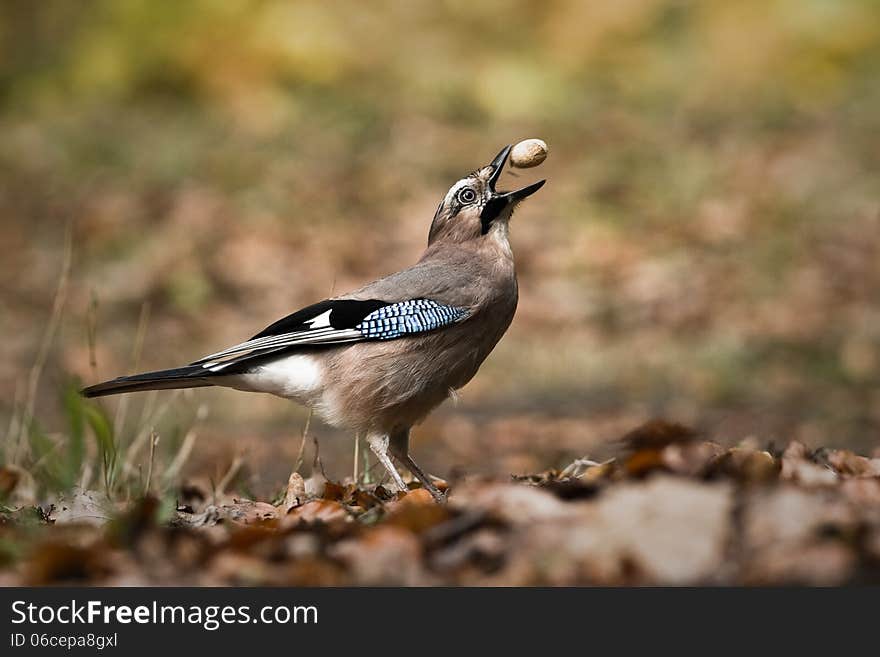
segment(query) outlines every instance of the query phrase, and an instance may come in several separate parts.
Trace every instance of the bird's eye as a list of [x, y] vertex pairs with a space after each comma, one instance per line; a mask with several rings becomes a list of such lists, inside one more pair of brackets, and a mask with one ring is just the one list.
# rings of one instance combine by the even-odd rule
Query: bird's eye
[[460, 190], [457, 195], [458, 201], [463, 204], [468, 204], [472, 203], [476, 200], [477, 196], [476, 192], [471, 188], [467, 187]]

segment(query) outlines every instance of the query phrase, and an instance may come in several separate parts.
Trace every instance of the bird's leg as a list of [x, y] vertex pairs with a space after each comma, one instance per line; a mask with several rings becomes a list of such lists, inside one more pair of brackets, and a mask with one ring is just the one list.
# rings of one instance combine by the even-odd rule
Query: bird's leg
[[402, 491], [406, 491], [407, 488], [401, 477], [388, 456], [389, 438], [388, 434], [373, 433], [367, 434], [367, 441], [371, 449], [379, 461], [385, 468], [397, 486]]
[[389, 445], [389, 450], [396, 459], [408, 468], [411, 472], [429, 492], [438, 503], [444, 503], [446, 498], [433, 483], [430, 476], [425, 473], [415, 462], [409, 454], [409, 429], [398, 431], [392, 434]]

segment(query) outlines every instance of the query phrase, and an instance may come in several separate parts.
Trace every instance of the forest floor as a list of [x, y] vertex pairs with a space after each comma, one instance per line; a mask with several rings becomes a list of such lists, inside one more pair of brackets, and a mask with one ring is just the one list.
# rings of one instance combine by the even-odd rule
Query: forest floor
[[617, 440], [615, 457], [601, 462], [579, 458], [563, 469], [503, 479], [481, 475], [438, 484], [449, 494], [446, 505], [438, 505], [415, 482], [407, 493], [394, 493], [380, 483], [329, 482], [318, 463], [308, 478], [292, 473], [286, 491], [275, 500], [251, 500], [193, 480], [177, 488], [171, 508], [152, 495], [113, 503], [99, 491], [76, 489], [47, 503], [35, 504], [28, 472], [9, 467], [0, 470], [0, 487], [6, 503], [0, 514], [0, 585], [405, 585], [832, 585], [880, 582], [880, 459], [834, 449], [810, 450], [797, 441], [781, 447], [759, 445], [752, 440], [727, 449], [682, 426], [655, 419]]

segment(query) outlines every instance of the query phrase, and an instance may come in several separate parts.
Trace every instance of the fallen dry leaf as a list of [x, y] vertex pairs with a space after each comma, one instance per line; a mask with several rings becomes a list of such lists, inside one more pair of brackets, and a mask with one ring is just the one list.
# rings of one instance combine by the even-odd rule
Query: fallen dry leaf
[[27, 564], [22, 579], [23, 583], [28, 586], [39, 586], [57, 583], [84, 583], [102, 579], [112, 572], [106, 548], [100, 542], [83, 546], [56, 541], [51, 541], [36, 547]]
[[322, 492], [321, 497], [327, 500], [338, 501], [344, 501], [349, 495], [349, 491], [347, 487], [335, 482], [326, 481]]
[[398, 500], [389, 503], [387, 507], [388, 513], [384, 523], [393, 526], [403, 528], [415, 533], [421, 533], [447, 520], [451, 516], [447, 506], [437, 504], [427, 490], [419, 488], [408, 492]]
[[853, 508], [843, 499], [824, 489], [807, 490], [788, 485], [775, 488], [755, 491], [747, 495], [745, 511], [743, 515], [744, 548], [748, 555], [743, 576], [747, 583], [770, 583], [822, 585], [847, 582], [855, 566], [855, 554], [845, 540], [855, 540], [859, 532], [859, 523]]
[[664, 458], [664, 447], [655, 448], [651, 447], [638, 449], [625, 458], [623, 465], [627, 474], [632, 477], [643, 477], [652, 472], [666, 469], [666, 462]]
[[848, 450], [831, 450], [826, 453], [825, 460], [840, 474], [844, 476], [863, 477], [880, 477], [880, 460], [867, 458], [856, 454]]
[[297, 472], [293, 472], [289, 478], [284, 501], [282, 506], [284, 514], [288, 512], [293, 508], [302, 504], [306, 499], [306, 494], [305, 483], [301, 475]]
[[666, 421], [661, 419], [654, 419], [625, 434], [619, 441], [623, 445], [625, 453], [623, 460], [623, 468], [630, 477], [642, 477], [654, 471], [669, 469], [664, 455], [665, 448], [674, 445], [688, 444], [695, 440], [696, 434], [693, 430], [683, 425]]
[[237, 500], [234, 504], [228, 505], [223, 505], [220, 509], [222, 515], [236, 522], [247, 524], [259, 523], [265, 521], [277, 518], [277, 510], [270, 504], [263, 502], [256, 502], [248, 500]]
[[700, 483], [667, 476], [657, 476], [645, 482], [624, 483], [600, 496], [594, 501], [572, 503], [574, 513], [561, 522], [550, 519], [535, 522], [513, 542], [508, 552], [510, 561], [496, 576], [503, 581], [518, 584], [546, 583], [551, 584], [615, 584], [638, 583], [683, 584], [712, 582], [721, 572], [730, 529], [730, 515], [733, 503], [731, 485], [724, 483]]
[[689, 476], [700, 476], [704, 474], [712, 461], [725, 451], [719, 444], [708, 442], [674, 443], [664, 448], [662, 452], [662, 460], [667, 470], [680, 475]]
[[317, 522], [327, 523], [352, 520], [349, 512], [337, 501], [320, 499], [311, 501], [293, 509], [283, 517], [283, 526], [287, 527], [302, 523], [309, 524]]
[[63, 495], [53, 504], [48, 516], [50, 521], [58, 524], [81, 523], [96, 525], [102, 525], [111, 519], [112, 511], [112, 504], [103, 493], [75, 488], [71, 493]]
[[617, 568], [634, 568], [644, 580], [672, 584], [692, 583], [711, 579], [721, 566], [729, 531], [729, 521], [732, 508], [732, 490], [728, 484], [705, 484], [662, 476], [654, 478], [643, 485], [630, 484], [611, 492], [596, 502], [598, 518], [605, 527], [611, 551], [603, 556], [617, 561]]
[[571, 518], [574, 512], [570, 506], [552, 494], [539, 488], [514, 484], [482, 483], [473, 482], [459, 485], [453, 490], [449, 499], [450, 506], [463, 511], [479, 509], [490, 512], [499, 518], [513, 525], [528, 524], [539, 520]]
[[255, 556], [229, 551], [218, 553], [214, 559], [210, 561], [204, 574], [205, 579], [220, 585], [249, 586], [258, 586], [273, 583], [272, 570], [266, 561]]
[[400, 498], [392, 501], [388, 505], [388, 511], [394, 511], [406, 508], [430, 506], [431, 507], [438, 506], [427, 489], [419, 488], [406, 491]]
[[781, 463], [766, 451], [738, 447], [726, 451], [718, 455], [708, 463], [705, 473], [708, 477], [726, 476], [743, 482], [754, 483], [769, 482], [777, 479], [781, 469]]
[[659, 449], [673, 444], [688, 443], [694, 441], [697, 435], [694, 430], [681, 424], [659, 419], [653, 419], [632, 430], [624, 435], [619, 441], [628, 449], [634, 451], [646, 449]]
[[780, 478], [796, 482], [808, 487], [835, 485], [838, 480], [838, 475], [828, 467], [817, 464], [810, 459], [806, 446], [797, 441], [792, 441], [783, 453], [781, 460]]
[[472, 582], [480, 576], [496, 574], [503, 568], [509, 544], [506, 534], [495, 527], [482, 527], [463, 536], [459, 540], [431, 553], [430, 563], [433, 570], [454, 576], [463, 583]]
[[411, 532], [397, 526], [381, 526], [370, 530], [357, 539], [341, 541], [331, 552], [333, 556], [346, 562], [349, 566], [354, 583], [361, 585], [406, 586], [418, 586], [429, 585], [431, 581], [422, 563], [422, 547], [417, 537]]

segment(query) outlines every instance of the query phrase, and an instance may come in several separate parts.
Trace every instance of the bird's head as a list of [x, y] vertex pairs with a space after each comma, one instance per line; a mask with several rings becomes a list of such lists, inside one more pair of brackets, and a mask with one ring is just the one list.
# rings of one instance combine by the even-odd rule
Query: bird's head
[[458, 181], [452, 186], [440, 204], [434, 217], [429, 234], [429, 245], [439, 240], [455, 242], [464, 242], [492, 235], [506, 236], [509, 218], [518, 203], [544, 186], [545, 179], [515, 191], [497, 191], [496, 185], [512, 147], [507, 145], [491, 162]]

